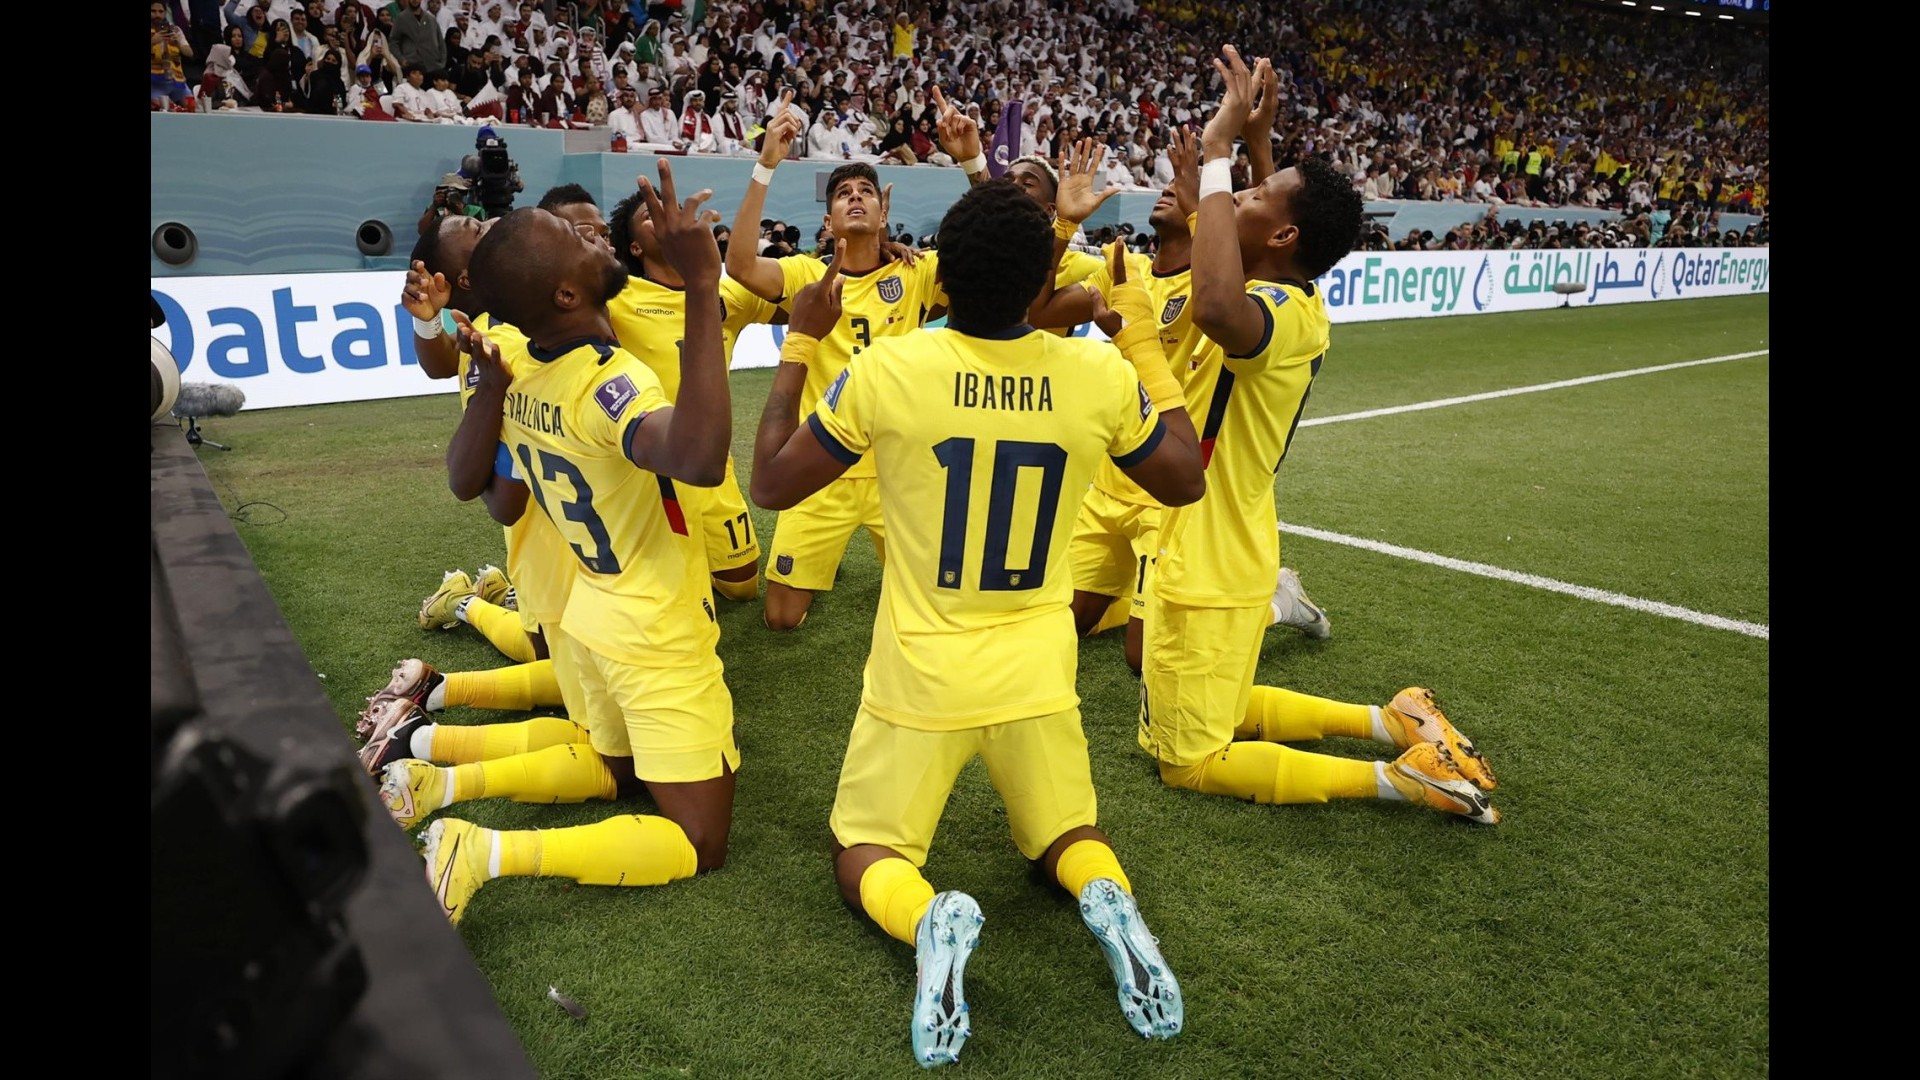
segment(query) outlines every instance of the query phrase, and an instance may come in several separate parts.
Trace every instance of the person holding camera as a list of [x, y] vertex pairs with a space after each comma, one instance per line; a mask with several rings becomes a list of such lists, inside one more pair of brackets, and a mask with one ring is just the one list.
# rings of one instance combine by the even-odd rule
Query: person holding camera
[[439, 223], [448, 216], [460, 216], [483, 217], [484, 213], [481, 207], [468, 202], [471, 183], [458, 173], [448, 173], [443, 175], [433, 194], [432, 200], [417, 222], [417, 233], [422, 236], [439, 227]]
[[155, 0], [150, 6], [150, 108], [163, 109], [169, 107], [189, 108], [194, 98], [184, 78], [183, 58], [192, 58], [194, 54], [184, 30], [173, 23], [165, 5], [161, 0]]

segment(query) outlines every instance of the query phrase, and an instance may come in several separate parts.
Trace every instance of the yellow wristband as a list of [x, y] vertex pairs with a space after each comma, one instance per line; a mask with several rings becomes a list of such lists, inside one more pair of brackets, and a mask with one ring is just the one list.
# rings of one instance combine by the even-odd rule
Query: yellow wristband
[[1071, 241], [1079, 227], [1079, 223], [1056, 216], [1053, 222], [1054, 235], [1060, 239]]
[[1113, 342], [1132, 364], [1151, 402], [1161, 411], [1186, 407], [1186, 401], [1181, 388], [1169, 369], [1156, 326], [1149, 322], [1126, 326], [1113, 338]]
[[819, 339], [805, 334], [789, 332], [782, 347], [781, 356], [782, 362], [799, 364], [803, 366], [810, 365], [814, 359], [820, 343]]

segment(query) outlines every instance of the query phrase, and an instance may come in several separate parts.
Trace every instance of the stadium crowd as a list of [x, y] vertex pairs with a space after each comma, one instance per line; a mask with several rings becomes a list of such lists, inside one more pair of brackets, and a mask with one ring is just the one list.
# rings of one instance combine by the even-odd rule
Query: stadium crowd
[[[1166, 143], [1175, 126], [1203, 124], [1215, 88], [1208, 43], [1233, 36], [1250, 56], [1271, 56], [1282, 85], [1274, 159], [1326, 158], [1351, 177], [1366, 199], [1459, 200], [1498, 206], [1598, 208], [1628, 213], [1614, 237], [1645, 243], [1767, 242], [1764, 228], [1725, 235], [1711, 219], [1717, 211], [1764, 215], [1770, 200], [1769, 45], [1765, 30], [1521, 0], [1362, 3], [1357, 0], [1084, 0], [1044, 5], [1007, 0], [703, 2], [404, 0], [377, 8], [359, 0], [153, 0], [151, 101], [155, 109], [243, 108], [433, 123], [530, 123], [606, 130], [614, 148], [751, 156], [785, 87], [807, 129], [794, 157], [953, 166], [936, 136], [935, 84], [991, 137], [1008, 109], [1007, 158], [1031, 152], [1058, 159], [1068, 141], [1091, 135], [1108, 145], [1107, 183], [1159, 189], [1174, 175]], [[1587, 240], [1540, 217], [1506, 214], [1421, 243], [1428, 247], [1573, 245]], [[1234, 178], [1244, 185], [1248, 166], [1242, 154]]]

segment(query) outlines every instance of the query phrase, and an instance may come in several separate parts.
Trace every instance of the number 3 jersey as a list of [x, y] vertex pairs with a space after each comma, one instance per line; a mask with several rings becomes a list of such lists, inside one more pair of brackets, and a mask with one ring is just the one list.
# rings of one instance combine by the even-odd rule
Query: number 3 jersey
[[[932, 309], [947, 304], [947, 296], [937, 281], [938, 255], [930, 253], [920, 256], [911, 268], [902, 261], [888, 261], [873, 270], [857, 274], [841, 272], [842, 316], [832, 332], [823, 338], [810, 365], [799, 404], [803, 413], [811, 411], [851, 359], [864, 354], [882, 339], [907, 335], [923, 325]], [[785, 304], [790, 308], [793, 297], [806, 285], [824, 278], [827, 265], [807, 255], [780, 258]], [[874, 476], [872, 461], [861, 461], [846, 471], [848, 479]]]
[[637, 467], [626, 454], [634, 430], [650, 413], [670, 405], [656, 376], [639, 360], [611, 343], [584, 338], [545, 350], [526, 341], [505, 358], [516, 376], [505, 398], [502, 439], [533, 499], [558, 530], [579, 566], [561, 623], [566, 633], [602, 656], [625, 663], [656, 667], [673, 665], [680, 657], [713, 651], [717, 640], [702, 539], [691, 533], [673, 480]]
[[1096, 463], [1106, 456], [1127, 467], [1149, 456], [1166, 431], [1127, 361], [1108, 343], [1057, 337], [1022, 326], [997, 340], [938, 329], [882, 342], [854, 357], [806, 421], [827, 451], [848, 465], [867, 455], [877, 466], [882, 514], [888, 531], [888, 558], [865, 676], [862, 704], [884, 721], [925, 730], [956, 730], [1033, 717], [1076, 707], [1076, 655], [1068, 551], [1073, 523]]

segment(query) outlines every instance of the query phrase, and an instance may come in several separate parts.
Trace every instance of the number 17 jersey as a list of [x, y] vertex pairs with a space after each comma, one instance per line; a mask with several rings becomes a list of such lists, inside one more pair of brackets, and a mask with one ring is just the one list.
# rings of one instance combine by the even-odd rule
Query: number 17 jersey
[[1057, 337], [1022, 326], [1003, 339], [972, 337], [947, 328], [878, 341], [851, 360], [806, 421], [823, 447], [845, 464], [869, 455], [877, 469], [889, 553], [863, 688], [863, 705], [885, 722], [926, 730], [960, 730], [1040, 716], [1076, 707], [1077, 642], [1074, 631], [1068, 551], [1073, 523], [1096, 464], [1106, 456], [1127, 467], [1149, 456], [1166, 430], [1130, 366], [1108, 342]]

